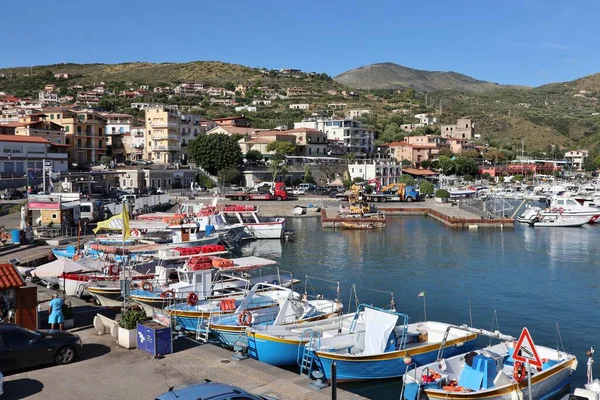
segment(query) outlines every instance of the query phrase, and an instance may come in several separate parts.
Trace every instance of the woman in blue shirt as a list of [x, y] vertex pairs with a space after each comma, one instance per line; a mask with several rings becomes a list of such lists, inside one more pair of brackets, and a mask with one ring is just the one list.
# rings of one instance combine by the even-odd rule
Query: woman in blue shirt
[[55, 325], [59, 323], [59, 329], [64, 331], [64, 316], [62, 311], [62, 307], [64, 303], [63, 299], [59, 298], [57, 294], [53, 294], [52, 299], [49, 304], [49, 323], [51, 327], [51, 330], [55, 330]]

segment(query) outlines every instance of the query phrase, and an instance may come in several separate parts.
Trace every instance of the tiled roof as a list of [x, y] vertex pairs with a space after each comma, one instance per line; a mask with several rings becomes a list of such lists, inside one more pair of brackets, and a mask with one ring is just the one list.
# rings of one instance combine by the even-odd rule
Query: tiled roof
[[412, 174], [410, 175], [426, 176], [436, 175], [438, 174], [430, 170], [424, 169], [404, 168], [402, 169], [403, 173]]
[[0, 134], [0, 142], [17, 142], [38, 143], [49, 144], [50, 142], [48, 140], [41, 137], [31, 136], [22, 136], [8, 135], [4, 135]]
[[17, 288], [23, 286], [24, 282], [20, 275], [16, 269], [12, 264], [0, 264], [0, 289], [8, 289]]

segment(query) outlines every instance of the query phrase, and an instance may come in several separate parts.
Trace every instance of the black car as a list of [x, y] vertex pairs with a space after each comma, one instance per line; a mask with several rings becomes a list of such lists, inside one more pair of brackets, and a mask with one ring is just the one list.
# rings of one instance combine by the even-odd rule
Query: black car
[[24, 193], [18, 190], [8, 190], [6, 193], [1, 195], [2, 199], [5, 200], [9, 200], [22, 199], [25, 197]]
[[63, 331], [37, 331], [29, 330], [14, 324], [0, 323], [0, 371], [5, 372], [13, 370], [54, 363], [59, 364], [69, 364], [81, 356], [82, 350], [82, 343], [79, 336]]

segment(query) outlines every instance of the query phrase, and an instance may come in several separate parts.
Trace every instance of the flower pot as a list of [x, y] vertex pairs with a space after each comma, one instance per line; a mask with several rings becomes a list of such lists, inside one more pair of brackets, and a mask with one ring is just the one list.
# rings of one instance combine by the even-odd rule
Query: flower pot
[[137, 348], [137, 329], [128, 330], [123, 328], [119, 326], [118, 329], [118, 344], [122, 347], [129, 349]]

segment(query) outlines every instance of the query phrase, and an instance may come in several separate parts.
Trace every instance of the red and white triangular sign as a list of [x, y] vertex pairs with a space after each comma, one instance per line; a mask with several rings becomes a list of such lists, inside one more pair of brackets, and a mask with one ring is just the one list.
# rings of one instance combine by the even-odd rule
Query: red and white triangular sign
[[519, 361], [533, 365], [541, 368], [542, 364], [541, 359], [538, 354], [528, 329], [524, 327], [515, 347], [512, 357], [514, 360]]

